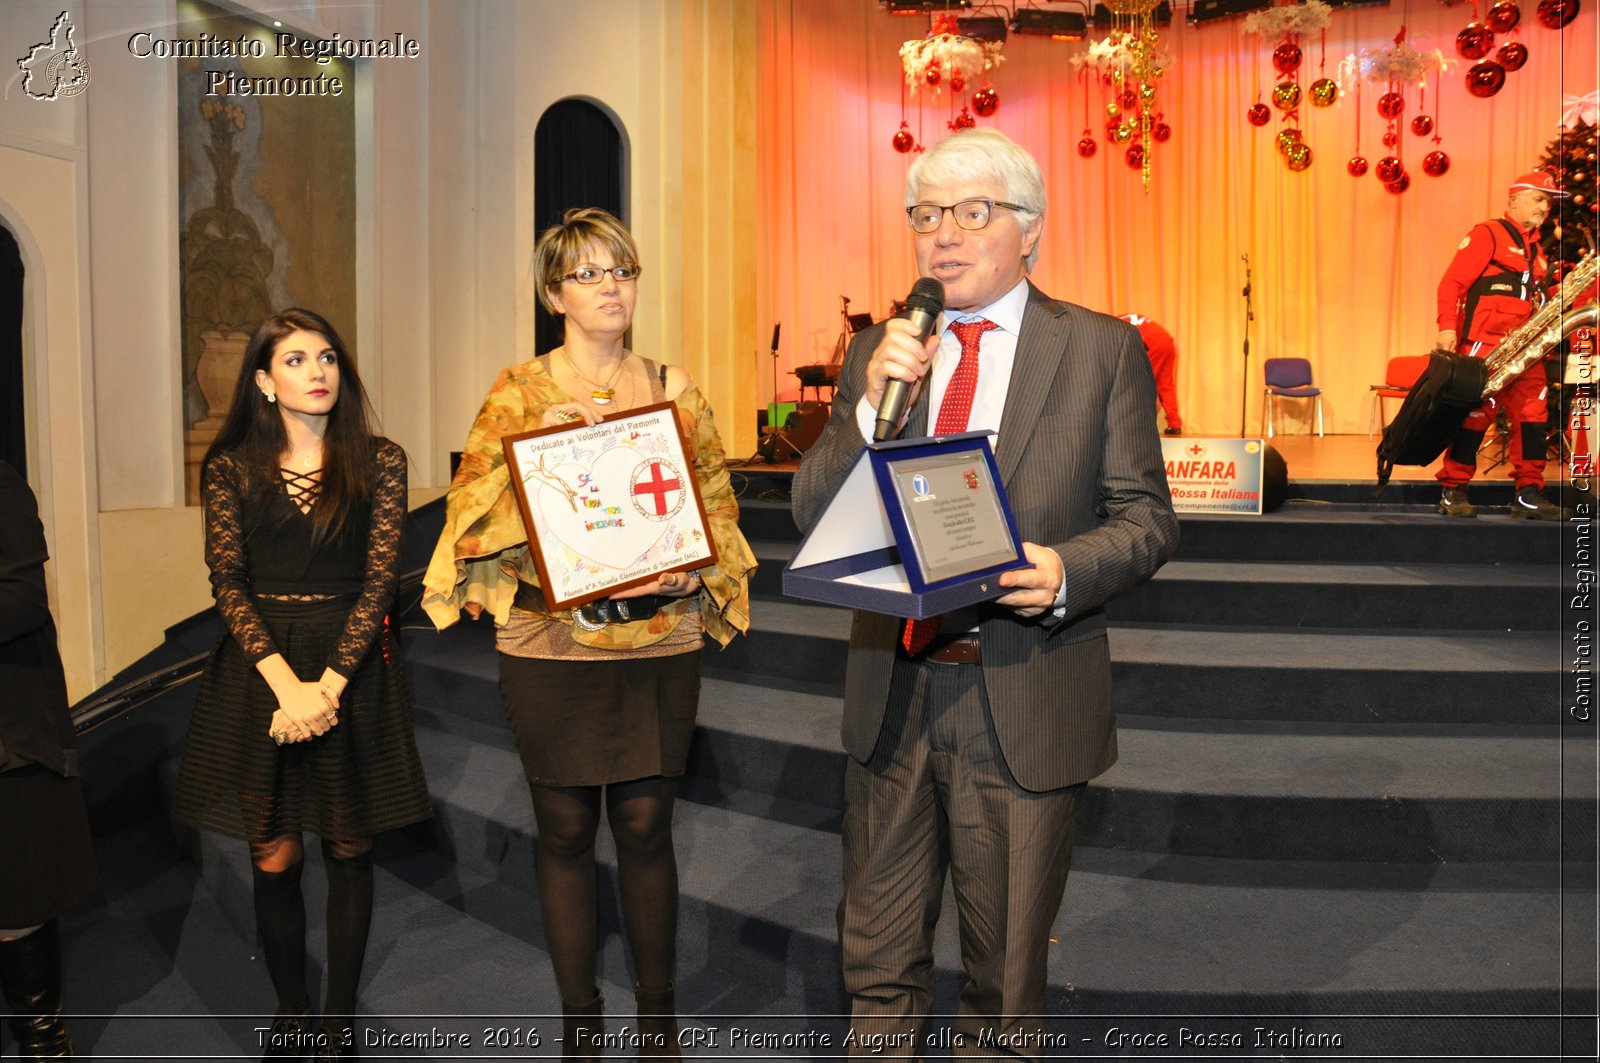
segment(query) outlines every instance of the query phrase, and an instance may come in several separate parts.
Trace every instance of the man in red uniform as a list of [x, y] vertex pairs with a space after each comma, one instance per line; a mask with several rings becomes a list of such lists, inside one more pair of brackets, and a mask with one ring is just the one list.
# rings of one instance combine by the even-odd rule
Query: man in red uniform
[[[1552, 197], [1564, 196], [1548, 173], [1537, 171], [1520, 176], [1511, 186], [1504, 217], [1475, 226], [1461, 244], [1438, 287], [1438, 335], [1435, 347], [1479, 358], [1488, 356], [1507, 334], [1526, 321], [1544, 300], [1548, 266], [1537, 233], [1550, 211]], [[1510, 507], [1512, 516], [1540, 520], [1561, 520], [1565, 512], [1544, 497], [1547, 414], [1545, 369], [1536, 363], [1467, 417], [1445, 457], [1437, 477], [1443, 488], [1437, 511], [1446, 516], [1475, 517], [1478, 509], [1467, 500], [1467, 485], [1475, 474], [1477, 451], [1498, 410], [1506, 411], [1511, 431], [1510, 446], [1516, 495]]]
[[1153, 370], [1159, 401], [1165, 416], [1166, 423], [1165, 434], [1176, 435], [1182, 434], [1182, 420], [1177, 401], [1175, 378], [1176, 356], [1175, 342], [1171, 334], [1151, 318], [1130, 312], [1120, 317], [1138, 328]]

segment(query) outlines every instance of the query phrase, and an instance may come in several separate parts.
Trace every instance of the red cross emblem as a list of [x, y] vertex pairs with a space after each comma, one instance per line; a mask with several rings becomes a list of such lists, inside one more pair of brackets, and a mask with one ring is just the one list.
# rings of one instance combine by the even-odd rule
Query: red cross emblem
[[[664, 467], [660, 461], [650, 461], [635, 472], [632, 490], [636, 507], [646, 516], [664, 517], [675, 511], [682, 500], [683, 482], [680, 476], [669, 466]], [[650, 496], [650, 509], [643, 504], [640, 496]]]
[[1193, 457], [1197, 457], [1204, 453], [1204, 447], [1196, 443], [1187, 448], [1188, 453]]

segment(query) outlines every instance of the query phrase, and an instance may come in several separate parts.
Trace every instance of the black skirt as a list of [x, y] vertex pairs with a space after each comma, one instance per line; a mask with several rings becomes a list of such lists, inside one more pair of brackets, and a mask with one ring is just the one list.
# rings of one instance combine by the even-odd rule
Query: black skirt
[[[181, 763], [174, 814], [180, 822], [250, 841], [307, 831], [335, 840], [363, 837], [430, 817], [431, 805], [416, 746], [409, 686], [394, 637], [387, 626], [341, 695], [337, 725], [323, 735], [304, 742], [277, 745], [267, 732], [278, 700], [231, 636], [222, 639], [203, 673]], [[353, 598], [310, 603], [257, 600], [255, 604], [281, 653], [302, 681], [318, 680], [343, 629]]]
[[99, 880], [80, 780], [60, 775], [43, 766], [29, 765], [0, 773], [0, 885], [0, 929], [24, 929], [59, 916], [98, 890]]
[[701, 672], [700, 650], [665, 657], [606, 660], [550, 660], [499, 655], [501, 688], [505, 709], [529, 783], [548, 786], [595, 786], [657, 776], [684, 775], [697, 712]]

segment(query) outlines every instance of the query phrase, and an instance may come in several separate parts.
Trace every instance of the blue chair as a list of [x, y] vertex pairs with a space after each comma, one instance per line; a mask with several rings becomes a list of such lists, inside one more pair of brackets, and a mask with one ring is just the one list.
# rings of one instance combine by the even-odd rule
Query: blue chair
[[1262, 418], [1262, 431], [1267, 438], [1274, 437], [1277, 397], [1313, 399], [1316, 433], [1320, 437], [1324, 436], [1320, 388], [1314, 386], [1310, 361], [1303, 358], [1269, 358], [1263, 363], [1265, 385]]

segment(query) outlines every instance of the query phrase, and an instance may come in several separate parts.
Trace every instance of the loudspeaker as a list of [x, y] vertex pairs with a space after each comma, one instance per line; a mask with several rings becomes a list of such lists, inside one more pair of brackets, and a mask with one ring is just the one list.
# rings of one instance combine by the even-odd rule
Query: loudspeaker
[[1272, 444], [1265, 444], [1262, 465], [1262, 504], [1263, 512], [1272, 512], [1284, 503], [1288, 495], [1288, 475], [1286, 461]]
[[794, 447], [801, 452], [810, 448], [817, 440], [826, 426], [831, 411], [828, 404], [817, 402], [806, 403], [801, 402], [795, 413], [790, 415], [786, 423], [786, 434]]
[[831, 410], [830, 404], [819, 402], [800, 402], [793, 413], [788, 416], [781, 430], [767, 435], [758, 446], [758, 454], [767, 462], [771, 464], [800, 458], [817, 440], [826, 426]]

